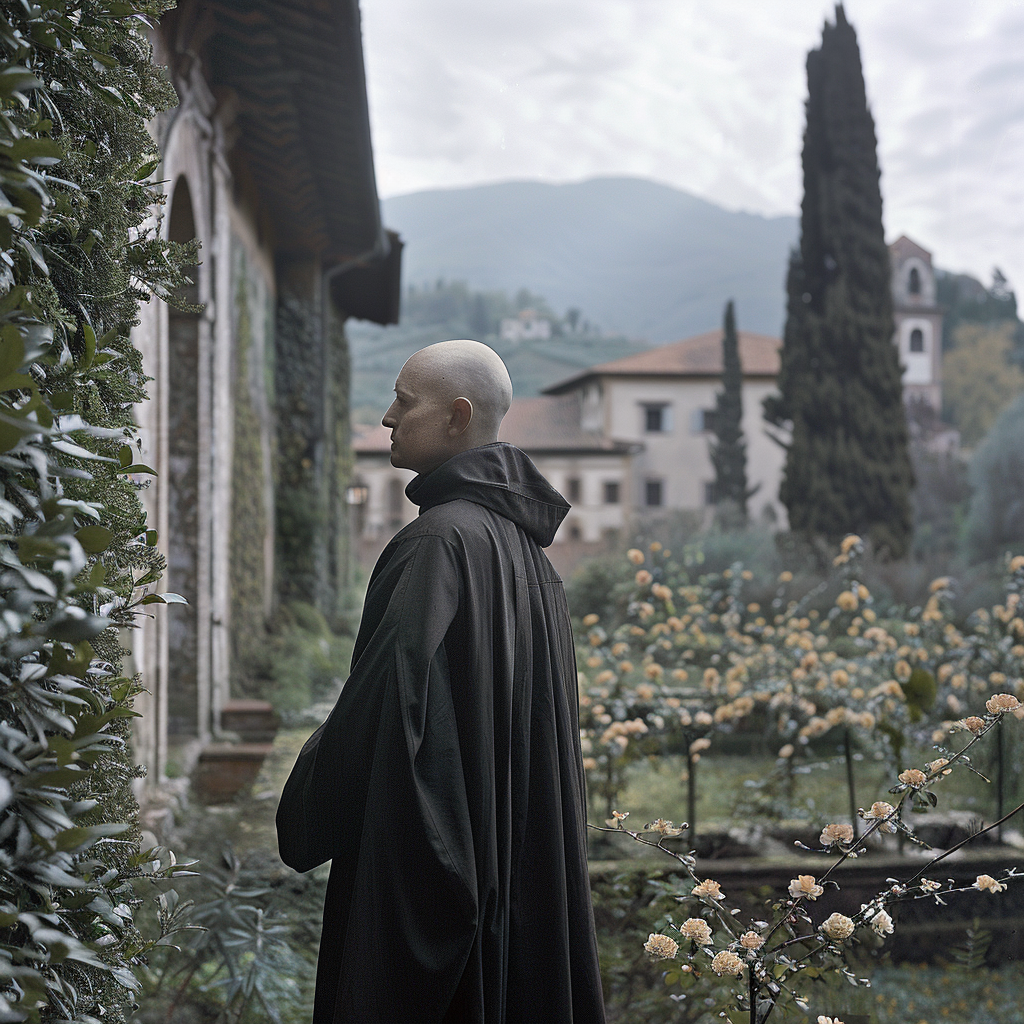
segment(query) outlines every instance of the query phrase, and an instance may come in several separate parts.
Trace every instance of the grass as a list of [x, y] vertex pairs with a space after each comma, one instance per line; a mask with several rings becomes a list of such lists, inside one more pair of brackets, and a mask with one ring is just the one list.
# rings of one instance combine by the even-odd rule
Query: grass
[[[855, 968], [859, 976], [870, 977], [872, 987], [855, 989], [835, 980], [813, 983], [807, 990], [814, 1022], [819, 1014], [839, 1015], [841, 1021], [883, 1024], [1001, 1024], [1022, 1019], [1019, 1007], [1024, 1004], [1024, 974], [1017, 963], [998, 968], [921, 965], [894, 965], [867, 958]], [[280, 791], [301, 747], [317, 723], [281, 730], [250, 795], [240, 798], [233, 806], [213, 812], [194, 807], [187, 820], [179, 823], [179, 836], [188, 838], [178, 854], [201, 853], [209, 864], [224, 843], [230, 843], [241, 858], [263, 866], [267, 884], [278, 890], [300, 880], [277, 861], [274, 816]], [[699, 821], [729, 823], [746, 779], [761, 777], [776, 765], [772, 758], [712, 753], [698, 764]], [[683, 765], [679, 759], [667, 759], [659, 765], [642, 762], [633, 766], [620, 806], [632, 810], [632, 820], [647, 820], [660, 816], [685, 819], [685, 785], [679, 780]], [[796, 799], [822, 817], [842, 818], [847, 811], [843, 765], [834, 764], [797, 776]], [[616, 1024], [649, 1024], [653, 1021], [680, 1019], [677, 1007], [658, 991], [659, 983], [634, 976], [635, 996], [616, 1006]], [[319, 927], [319, 899], [327, 872], [321, 868], [308, 883], [295, 907], [297, 917], [288, 940], [312, 956]], [[992, 789], [965, 772], [943, 781], [950, 795], [943, 805], [973, 810], [991, 818]], [[858, 802], [863, 806], [886, 795], [888, 776], [884, 764], [866, 760], [857, 763]], [[602, 958], [613, 958], [614, 936], [600, 935]], [[311, 991], [312, 975], [297, 979]]]
[[[697, 826], [734, 824], [753, 793], [746, 780], [764, 780], [777, 767], [775, 758], [752, 755], [716, 754], [712, 751], [697, 764]], [[616, 809], [630, 812], [632, 821], [649, 821], [660, 816], [677, 822], [688, 818], [684, 757], [665, 757], [633, 763], [628, 770], [626, 786], [618, 798]], [[796, 767], [793, 793], [789, 803], [794, 814], [815, 824], [849, 820], [849, 805], [844, 762], [839, 754]], [[994, 781], [988, 784], [970, 771], [958, 770], [935, 786], [940, 811], [965, 811], [990, 821], [995, 819], [996, 798]], [[887, 762], [864, 757], [855, 762], [855, 789], [857, 806], [867, 807], [876, 800], [893, 800], [887, 791], [896, 781]], [[1017, 795], [1022, 787], [1019, 772], [1014, 771], [1006, 782], [1006, 805], [1008, 810], [1023, 798]], [[936, 755], [932, 750], [913, 752], [906, 760], [907, 765], [923, 764]], [[591, 799], [589, 811], [592, 823], [605, 819], [607, 809]]]

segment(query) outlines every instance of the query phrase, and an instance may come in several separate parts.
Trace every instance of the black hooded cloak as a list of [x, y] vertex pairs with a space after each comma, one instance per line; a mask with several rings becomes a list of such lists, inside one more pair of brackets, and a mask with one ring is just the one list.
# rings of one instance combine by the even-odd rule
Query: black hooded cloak
[[345, 1022], [464, 1022], [468, 1024], [601, 1024], [604, 1015], [586, 859], [585, 791], [579, 738], [576, 664], [564, 588], [543, 552], [569, 507], [518, 448], [497, 442], [462, 453], [406, 488], [421, 514], [392, 540], [378, 560], [369, 584], [349, 677], [331, 715], [304, 746], [283, 792], [276, 819], [282, 860], [300, 872], [332, 859], [319, 957], [314, 1024]]

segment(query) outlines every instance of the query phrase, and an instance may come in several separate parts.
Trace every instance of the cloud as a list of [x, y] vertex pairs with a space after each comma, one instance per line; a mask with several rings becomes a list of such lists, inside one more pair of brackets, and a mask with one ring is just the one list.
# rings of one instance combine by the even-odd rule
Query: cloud
[[[797, 212], [801, 195], [800, 154], [806, 85], [804, 63], [834, 5], [823, 0], [628, 0], [363, 0], [364, 36], [378, 181], [383, 195], [511, 179], [574, 180], [597, 175], [630, 174], [665, 182], [732, 209], [772, 214]], [[877, 125], [887, 232], [909, 234], [933, 251], [940, 265], [986, 275], [996, 263], [1024, 290], [1024, 13], [1021, 0], [850, 0], [845, 8], [859, 35], [870, 101]]]

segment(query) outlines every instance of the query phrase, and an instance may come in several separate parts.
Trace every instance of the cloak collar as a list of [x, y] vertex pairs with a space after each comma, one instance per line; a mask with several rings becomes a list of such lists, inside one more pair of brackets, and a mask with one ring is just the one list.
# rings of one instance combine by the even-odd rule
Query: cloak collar
[[542, 547], [548, 546], [571, 506], [547, 481], [524, 452], [505, 442], [496, 442], [457, 454], [431, 473], [415, 477], [406, 488], [407, 497], [423, 511], [435, 506], [456, 500], [468, 500], [489, 508], [518, 525]]

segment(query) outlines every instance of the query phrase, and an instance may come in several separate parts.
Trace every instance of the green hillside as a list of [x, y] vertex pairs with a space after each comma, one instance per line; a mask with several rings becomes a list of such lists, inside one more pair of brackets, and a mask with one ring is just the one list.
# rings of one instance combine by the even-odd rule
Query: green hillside
[[719, 324], [726, 300], [733, 298], [741, 328], [779, 336], [782, 327], [786, 260], [797, 235], [797, 220], [792, 216], [770, 218], [726, 210], [671, 187], [636, 178], [603, 178], [570, 184], [514, 182], [459, 189], [428, 191], [386, 199], [382, 205], [385, 222], [404, 237], [403, 281], [418, 287], [433, 286], [438, 279], [466, 282], [471, 288], [515, 294], [522, 287], [545, 297], [558, 313], [577, 306], [606, 332], [661, 344], [705, 331]]
[[[353, 420], [365, 423], [377, 422], [393, 398], [393, 383], [406, 358], [425, 345], [454, 338], [470, 337], [487, 343], [500, 354], [508, 367], [517, 398], [535, 396], [543, 387], [563, 379], [588, 366], [624, 356], [648, 347], [621, 336], [606, 336], [591, 328], [584, 315], [562, 318], [552, 313], [545, 299], [522, 289], [511, 299], [503, 292], [475, 292], [460, 282], [439, 283], [428, 289], [408, 288], [403, 296], [402, 323], [386, 328], [354, 322], [348, 328], [353, 367], [352, 380]], [[546, 341], [502, 342], [497, 335], [501, 318], [530, 307], [551, 317], [556, 334]]]

